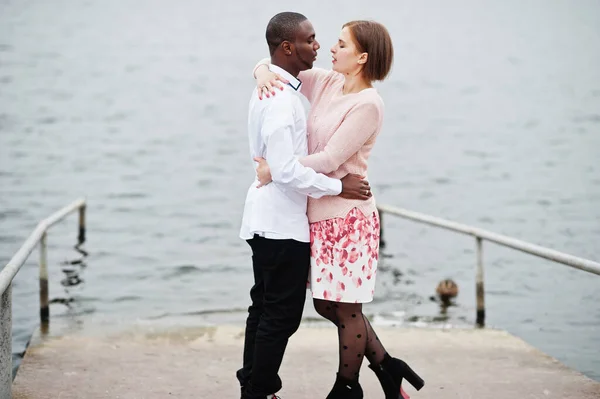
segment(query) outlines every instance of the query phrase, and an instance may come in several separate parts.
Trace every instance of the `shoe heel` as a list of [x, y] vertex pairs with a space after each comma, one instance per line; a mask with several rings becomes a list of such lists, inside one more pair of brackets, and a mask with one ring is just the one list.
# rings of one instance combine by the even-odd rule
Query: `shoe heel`
[[424, 380], [407, 364], [403, 361], [401, 361], [403, 372], [402, 370], [403, 378], [408, 382], [418, 391], [422, 389], [424, 385]]

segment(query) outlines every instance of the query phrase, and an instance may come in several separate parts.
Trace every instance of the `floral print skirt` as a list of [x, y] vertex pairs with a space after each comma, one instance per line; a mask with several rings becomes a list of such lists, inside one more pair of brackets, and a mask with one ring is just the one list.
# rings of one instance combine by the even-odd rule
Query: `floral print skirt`
[[354, 208], [343, 218], [336, 218], [310, 223], [311, 252], [311, 265], [308, 283], [314, 298], [340, 302], [361, 303], [371, 302], [373, 299], [379, 253], [380, 224], [377, 211], [366, 217], [358, 208]]

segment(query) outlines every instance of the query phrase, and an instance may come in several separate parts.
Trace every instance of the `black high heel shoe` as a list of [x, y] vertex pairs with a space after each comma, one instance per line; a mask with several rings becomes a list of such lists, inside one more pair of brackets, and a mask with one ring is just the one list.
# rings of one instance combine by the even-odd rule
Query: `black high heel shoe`
[[385, 399], [404, 399], [403, 391], [401, 385], [404, 378], [407, 381], [418, 391], [424, 387], [424, 380], [415, 372], [410, 367], [407, 363], [400, 359], [394, 358], [386, 354], [383, 361], [378, 365], [374, 365], [370, 364], [369, 366], [375, 373], [380, 382], [385, 394]]
[[326, 399], [363, 399], [363, 390], [358, 382], [358, 378], [353, 381], [346, 379], [342, 377], [338, 373], [336, 380], [332, 389], [328, 395], [327, 395]]

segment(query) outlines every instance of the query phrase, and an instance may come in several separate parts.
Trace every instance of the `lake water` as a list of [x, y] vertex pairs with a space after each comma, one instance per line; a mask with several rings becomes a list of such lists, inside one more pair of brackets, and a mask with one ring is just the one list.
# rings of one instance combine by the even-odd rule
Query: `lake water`
[[[243, 323], [251, 277], [248, 246], [237, 237], [245, 192], [253, 176], [246, 137], [246, 117], [254, 63], [267, 55], [263, 31], [271, 15], [283, 10], [297, 10], [311, 18], [322, 46], [317, 66], [330, 67], [328, 51], [344, 22], [356, 18], [377, 19], [390, 29], [397, 53], [391, 78], [377, 86], [386, 104], [385, 126], [370, 160], [370, 181], [378, 201], [480, 227], [590, 259], [600, 260], [600, 3], [596, 1], [410, 1], [280, 2], [257, 5], [241, 1], [214, 3], [122, 0], [84, 1], [0, 0], [0, 264], [4, 266], [41, 219], [81, 195], [88, 199], [88, 252], [85, 267], [66, 266], [84, 282], [65, 286], [62, 261], [75, 259], [76, 215], [53, 229], [48, 236], [52, 323], [63, 325], [66, 331], [95, 328]], [[484, 244], [487, 326], [505, 329], [588, 376], [600, 380], [600, 277], [489, 244]], [[475, 240], [389, 216], [384, 221], [386, 244], [374, 302], [365, 308], [377, 325], [473, 326], [475, 317]], [[13, 283], [13, 352], [20, 353], [38, 322], [38, 254], [34, 252]], [[462, 288], [456, 305], [443, 314], [430, 298], [438, 281], [450, 277]], [[307, 322], [316, 315], [307, 305]], [[67, 307], [60, 300], [73, 300]]]

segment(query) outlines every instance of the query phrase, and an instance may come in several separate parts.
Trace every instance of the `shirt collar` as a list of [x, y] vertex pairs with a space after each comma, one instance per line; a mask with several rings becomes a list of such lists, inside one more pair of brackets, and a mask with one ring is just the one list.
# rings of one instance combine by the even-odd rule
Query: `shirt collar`
[[282, 68], [276, 65], [270, 63], [269, 68], [272, 72], [273, 72], [277, 73], [289, 81], [288, 85], [294, 89], [296, 91], [298, 91], [302, 83], [301, 81]]

